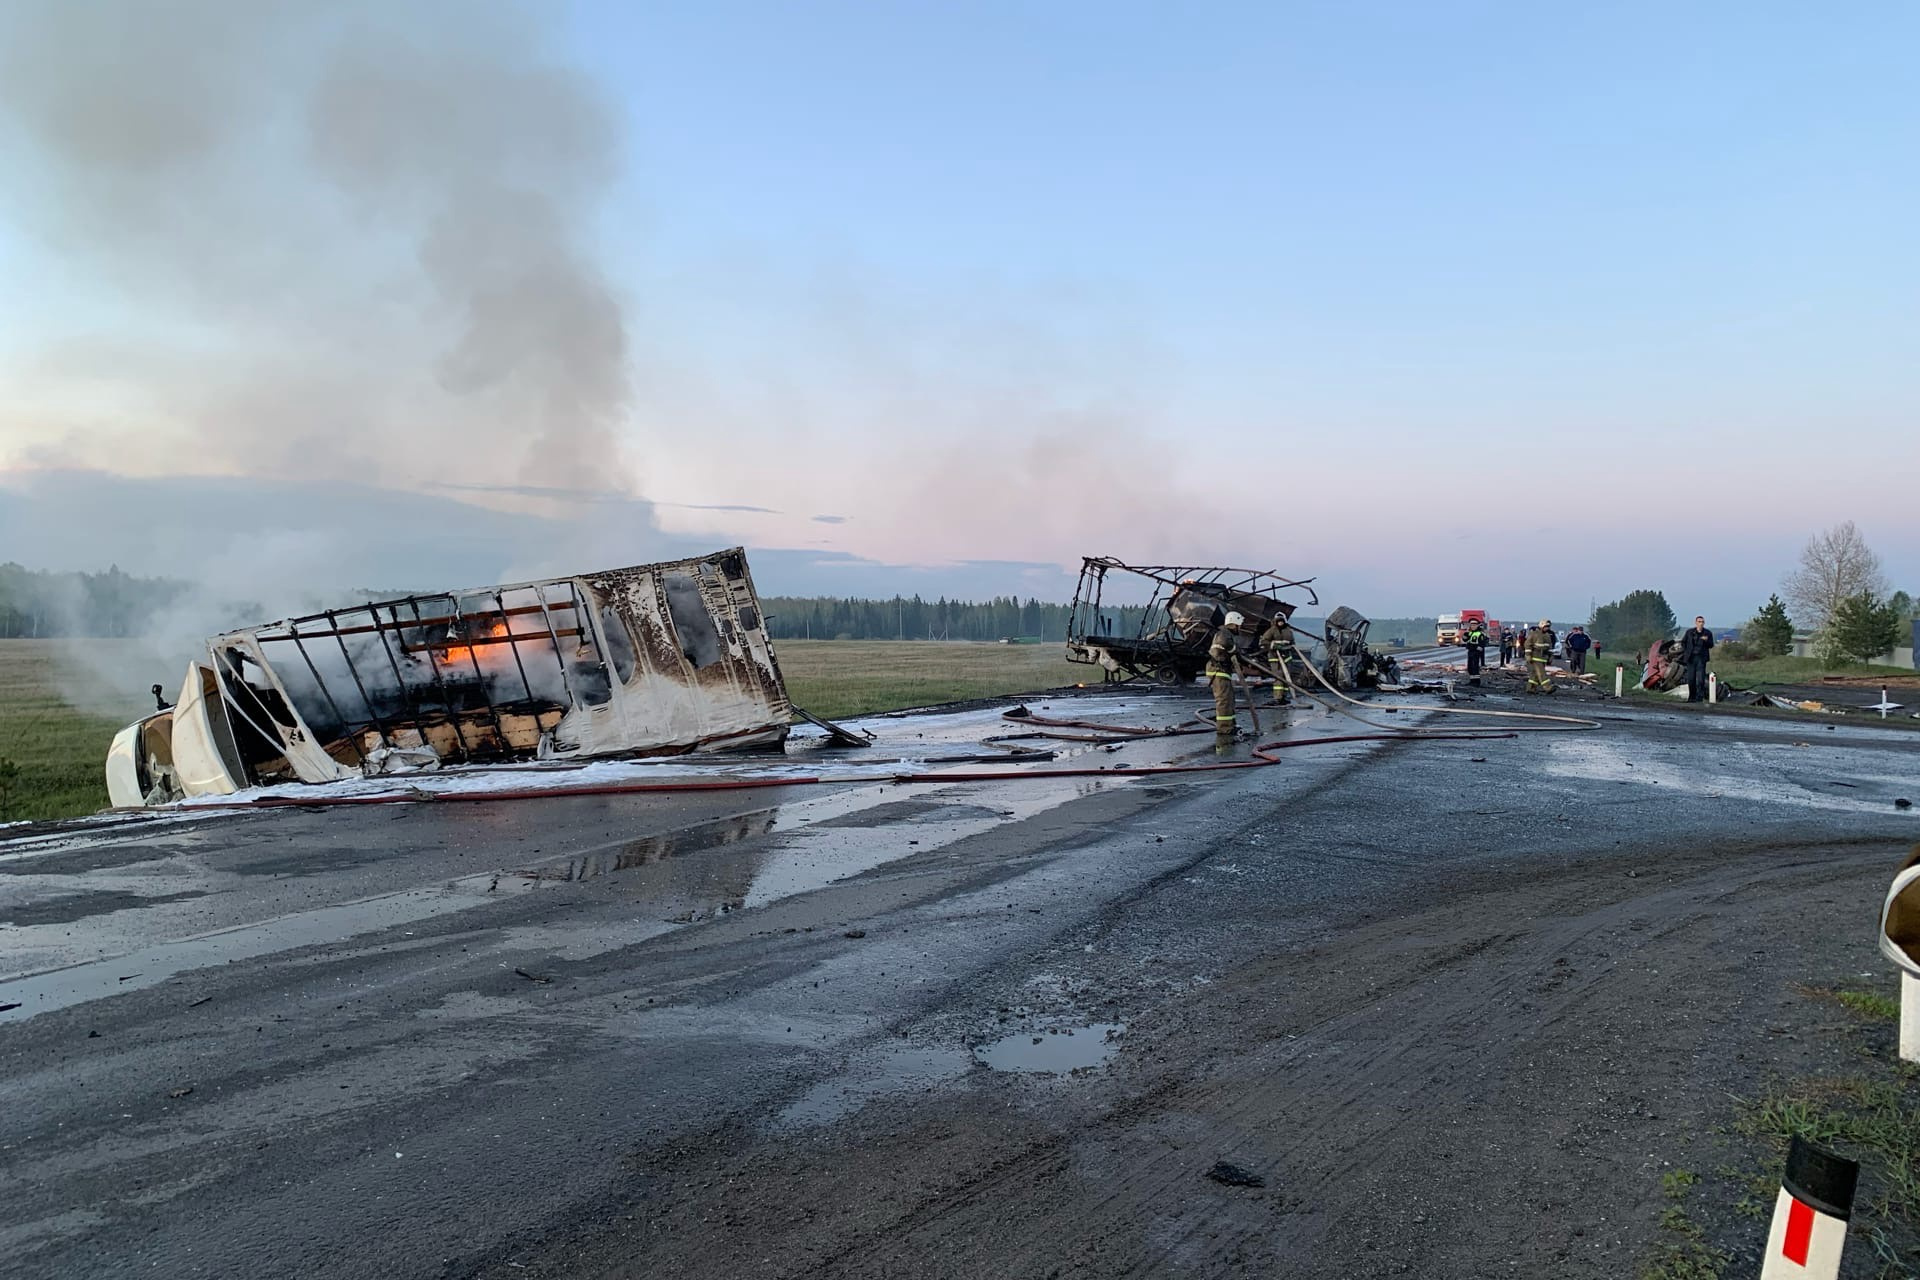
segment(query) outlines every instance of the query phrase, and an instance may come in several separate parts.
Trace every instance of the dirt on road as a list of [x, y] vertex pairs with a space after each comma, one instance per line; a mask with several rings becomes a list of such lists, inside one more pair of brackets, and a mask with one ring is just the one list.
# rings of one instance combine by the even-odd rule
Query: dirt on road
[[[1902, 846], [1880, 837], [1813, 847], [1728, 843], [1486, 867], [1433, 904], [1411, 891], [1303, 946], [1264, 948], [1262, 933], [1286, 934], [1287, 901], [1233, 893], [1231, 934], [1214, 934], [1228, 977], [1192, 983], [1175, 963], [1145, 973], [1095, 925], [1037, 960], [1094, 1003], [1109, 989], [1134, 1013], [1109, 1064], [1066, 1076], [972, 1071], [966, 1088], [896, 1091], [823, 1128], [736, 1125], [698, 1141], [633, 1156], [619, 1197], [566, 1238], [502, 1257], [490, 1276], [1102, 1277], [1189, 1274], [1267, 1276], [1591, 1276], [1753, 1274], [1766, 1227], [1753, 1206], [1778, 1142], [1747, 1128], [1756, 1101], [1809, 1077], [1834, 1077], [1890, 1057], [1891, 1031], [1808, 993], [1887, 981], [1862, 904], [1875, 901]], [[1044, 999], [1002, 1006], [1010, 1031], [1057, 1034]], [[1252, 1174], [1257, 1187], [1222, 1182], [1221, 1162]]]

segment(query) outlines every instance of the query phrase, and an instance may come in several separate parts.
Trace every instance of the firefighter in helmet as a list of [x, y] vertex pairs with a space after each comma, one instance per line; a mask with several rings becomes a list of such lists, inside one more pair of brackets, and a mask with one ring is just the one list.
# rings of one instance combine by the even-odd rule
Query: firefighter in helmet
[[1288, 705], [1291, 701], [1290, 682], [1293, 662], [1297, 656], [1293, 633], [1283, 613], [1277, 613], [1258, 639], [1260, 650], [1265, 656], [1267, 668], [1274, 674], [1273, 699], [1277, 705]]
[[1526, 690], [1528, 694], [1553, 694], [1554, 686], [1549, 675], [1549, 664], [1551, 659], [1554, 640], [1549, 619], [1542, 619], [1537, 626], [1527, 633], [1524, 643], [1524, 655], [1526, 660], [1528, 676]]
[[1235, 703], [1236, 699], [1235, 678], [1237, 670], [1238, 637], [1245, 623], [1243, 615], [1235, 611], [1226, 613], [1222, 626], [1216, 630], [1211, 641], [1206, 672], [1214, 698], [1216, 734], [1231, 739], [1236, 729]]

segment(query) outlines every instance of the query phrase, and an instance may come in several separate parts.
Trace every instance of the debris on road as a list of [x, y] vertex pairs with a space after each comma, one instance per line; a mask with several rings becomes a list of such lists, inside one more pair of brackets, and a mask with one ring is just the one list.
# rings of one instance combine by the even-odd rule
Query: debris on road
[[1265, 1185], [1264, 1176], [1227, 1161], [1219, 1161], [1207, 1170], [1205, 1175], [1208, 1179], [1229, 1187], [1259, 1188]]
[[[322, 783], [464, 763], [681, 754], [689, 751], [781, 747], [792, 715], [742, 548], [701, 557], [530, 582], [384, 600], [227, 633], [208, 640], [205, 661], [190, 664], [178, 699], [116, 735], [105, 763], [112, 804], [132, 808], [280, 783]], [[860, 739], [829, 725], [844, 743]]]
[[535, 975], [522, 968], [516, 967], [513, 972], [518, 976], [538, 984], [550, 984], [553, 979], [549, 976], [543, 976]]

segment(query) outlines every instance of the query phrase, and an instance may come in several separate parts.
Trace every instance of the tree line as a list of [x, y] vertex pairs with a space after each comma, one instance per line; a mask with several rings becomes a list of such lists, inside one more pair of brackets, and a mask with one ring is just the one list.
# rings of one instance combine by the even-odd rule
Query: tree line
[[[1829, 664], [1845, 661], [1869, 662], [1897, 648], [1914, 644], [1915, 597], [1905, 591], [1890, 592], [1880, 561], [1851, 520], [1810, 537], [1797, 565], [1783, 580], [1782, 591], [1771, 594], [1741, 629], [1739, 640], [1722, 650], [1729, 657], [1764, 657], [1790, 654], [1799, 628], [1811, 634], [1818, 655]], [[1587, 629], [1598, 643], [1641, 653], [1657, 640], [1673, 638], [1679, 625], [1662, 591], [1642, 588], [1596, 609]]]
[[184, 582], [128, 575], [115, 566], [102, 573], [35, 571], [9, 561], [0, 565], [0, 638], [83, 637], [127, 638], [144, 633], [154, 613], [175, 601], [188, 589]]
[[[761, 598], [767, 632], [774, 639], [887, 639], [996, 641], [1008, 639], [1064, 642], [1068, 636], [1071, 606], [1006, 596], [978, 602], [941, 598], [929, 601], [917, 595], [887, 599], [769, 596]], [[1137, 630], [1144, 612], [1139, 606], [1108, 607], [1101, 612], [1115, 634], [1130, 635]]]

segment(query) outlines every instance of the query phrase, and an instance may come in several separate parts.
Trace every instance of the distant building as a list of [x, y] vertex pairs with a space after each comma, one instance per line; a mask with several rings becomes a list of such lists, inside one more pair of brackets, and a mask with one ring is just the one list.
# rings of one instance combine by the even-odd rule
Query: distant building
[[[1875, 664], [1903, 667], [1911, 669], [1916, 668], [1915, 646], [1909, 645], [1892, 649], [1872, 660]], [[1791, 656], [1802, 657], [1819, 657], [1817, 637], [1814, 633], [1796, 632], [1792, 640]]]

